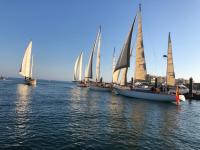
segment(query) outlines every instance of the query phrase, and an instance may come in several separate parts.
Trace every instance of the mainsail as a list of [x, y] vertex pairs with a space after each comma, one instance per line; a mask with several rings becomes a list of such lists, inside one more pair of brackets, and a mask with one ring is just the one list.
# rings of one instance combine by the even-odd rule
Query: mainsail
[[75, 63], [74, 70], [74, 78], [73, 76], [74, 80], [75, 81], [81, 81], [82, 79], [82, 58], [83, 54], [81, 51], [81, 53], [78, 57]]
[[166, 85], [173, 86], [175, 85], [175, 78], [174, 67], [173, 63], [172, 48], [172, 44], [170, 34], [169, 32], [168, 43], [168, 48], [167, 63], [167, 78], [166, 76], [167, 80], [166, 83], [168, 84]]
[[100, 79], [100, 53], [101, 39], [101, 27], [100, 27], [97, 37], [97, 53], [96, 68], [96, 81], [99, 81]]
[[136, 51], [136, 55], [135, 70], [134, 77], [136, 81], [139, 80], [146, 80], [147, 71], [146, 69], [146, 65], [144, 51], [143, 39], [142, 28], [142, 24], [141, 9], [141, 5], [139, 6], [138, 19], [138, 27], [137, 40]]
[[31, 58], [32, 46], [32, 42], [31, 40], [28, 46], [25, 51], [25, 52], [21, 66], [19, 73], [21, 75], [25, 77], [31, 77], [31, 73], [32, 75], [31, 70]]
[[131, 43], [133, 28], [135, 23], [136, 17], [135, 15], [134, 21], [132, 25], [127, 38], [125, 43], [123, 47], [120, 55], [118, 59], [117, 63], [115, 67], [115, 70], [113, 71], [116, 71], [120, 69], [129, 67], [130, 65], [130, 53], [131, 49], [130, 46], [131, 48]]

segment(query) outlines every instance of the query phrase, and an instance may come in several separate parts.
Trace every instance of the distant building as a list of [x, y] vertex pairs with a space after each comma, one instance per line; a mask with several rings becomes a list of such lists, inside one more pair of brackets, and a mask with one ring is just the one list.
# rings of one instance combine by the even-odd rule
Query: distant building
[[165, 77], [152, 75], [148, 74], [147, 73], [147, 77], [146, 80], [151, 83], [155, 83], [155, 78], [157, 78], [157, 82], [160, 83], [164, 83], [165, 81]]
[[189, 80], [183, 79], [184, 78], [179, 78], [177, 79], [176, 80], [176, 84], [182, 84], [186, 85], [189, 84]]
[[[148, 81], [146, 82], [155, 83], [155, 78], [157, 78], [157, 82], [160, 83], [165, 83], [166, 79], [166, 77], [164, 76], [159, 76], [147, 74], [146, 80]], [[182, 84], [186, 85], [189, 84], [189, 80], [183, 79], [184, 78], [179, 78], [175, 80], [176, 82], [176, 84]]]

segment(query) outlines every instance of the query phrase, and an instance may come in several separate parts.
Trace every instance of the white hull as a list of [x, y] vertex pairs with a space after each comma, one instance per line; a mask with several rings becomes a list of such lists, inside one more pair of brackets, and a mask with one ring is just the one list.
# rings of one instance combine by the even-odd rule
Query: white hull
[[[155, 101], [168, 102], [176, 102], [176, 95], [162, 94], [155, 93], [144, 91], [131, 90], [126, 88], [122, 89], [124, 88], [117, 88], [119, 87], [115, 88], [115, 90], [116, 90], [118, 94], [129, 97], [140, 99]], [[179, 99], [183, 101], [185, 101], [185, 99], [184, 95], [179, 95]]]
[[90, 90], [104, 92], [111, 92], [112, 90], [112, 88], [108, 87], [103, 87], [92, 85], [90, 85], [89, 88]]

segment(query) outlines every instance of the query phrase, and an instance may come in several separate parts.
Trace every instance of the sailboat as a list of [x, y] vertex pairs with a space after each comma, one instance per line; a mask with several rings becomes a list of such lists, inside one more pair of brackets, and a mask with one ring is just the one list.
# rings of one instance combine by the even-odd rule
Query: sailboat
[[21, 75], [25, 78], [25, 84], [30, 85], [36, 85], [36, 79], [34, 79], [32, 78], [33, 72], [33, 62], [32, 47], [32, 41], [30, 41], [28, 47], [26, 48], [22, 62], [19, 73]]
[[[118, 62], [115, 68], [115, 72], [116, 71], [125, 67], [122, 79], [123, 86], [116, 86], [115, 89], [116, 90], [118, 94], [125, 96], [130, 97], [147, 100], [157, 101], [170, 102], [179, 102], [179, 100], [184, 101], [185, 99], [184, 95], [180, 95], [177, 90], [176, 94], [170, 94], [166, 92], [160, 92], [158, 88], [154, 87], [150, 89], [150, 88], [141, 87], [133, 86], [128, 87], [126, 82], [127, 78], [127, 71], [130, 64], [130, 56], [129, 58], [130, 52], [131, 38], [133, 30], [133, 24], [129, 33], [129, 38], [126, 40], [125, 45], [121, 52], [121, 54], [118, 60]], [[146, 69], [146, 65], [144, 52], [143, 41], [142, 32], [141, 11], [141, 5], [139, 8], [138, 16], [137, 14], [138, 20], [138, 27], [137, 42], [136, 51], [135, 78], [135, 82], [138, 82], [145, 81], [147, 72]], [[172, 50], [171, 39], [169, 39], [168, 44], [168, 55], [167, 74], [168, 84], [170, 83], [174, 84], [175, 79], [173, 66], [172, 55]]]
[[111, 91], [111, 87], [110, 84], [104, 83], [103, 84], [102, 77], [100, 77], [100, 55], [101, 39], [101, 28], [100, 26], [99, 31], [97, 35], [96, 41], [94, 45], [94, 51], [97, 50], [96, 65], [96, 82], [92, 82], [89, 84], [89, 88], [90, 90], [101, 91]]
[[0, 78], [0, 80], [6, 80], [6, 78], [1, 75]]
[[82, 81], [82, 68], [83, 56], [83, 52], [81, 52], [81, 53], [76, 60], [74, 67], [73, 81], [75, 82], [79, 82]]

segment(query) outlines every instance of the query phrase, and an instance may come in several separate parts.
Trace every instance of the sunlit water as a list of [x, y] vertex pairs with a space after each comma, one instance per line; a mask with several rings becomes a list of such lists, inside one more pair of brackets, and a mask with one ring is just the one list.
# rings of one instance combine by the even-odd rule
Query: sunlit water
[[179, 107], [170, 103], [151, 102], [131, 99], [120, 96], [116, 96], [110, 93], [105, 93], [90, 91], [88, 89], [76, 87], [75, 84], [69, 82], [39, 81], [36, 87], [32, 87], [24, 85], [22, 80], [15, 79], [4, 81], [0, 81], [0, 149], [88, 149], [155, 149], [183, 149], [187, 150], [194, 149], [200, 149], [200, 101], [193, 101], [190, 103], [187, 101]]

